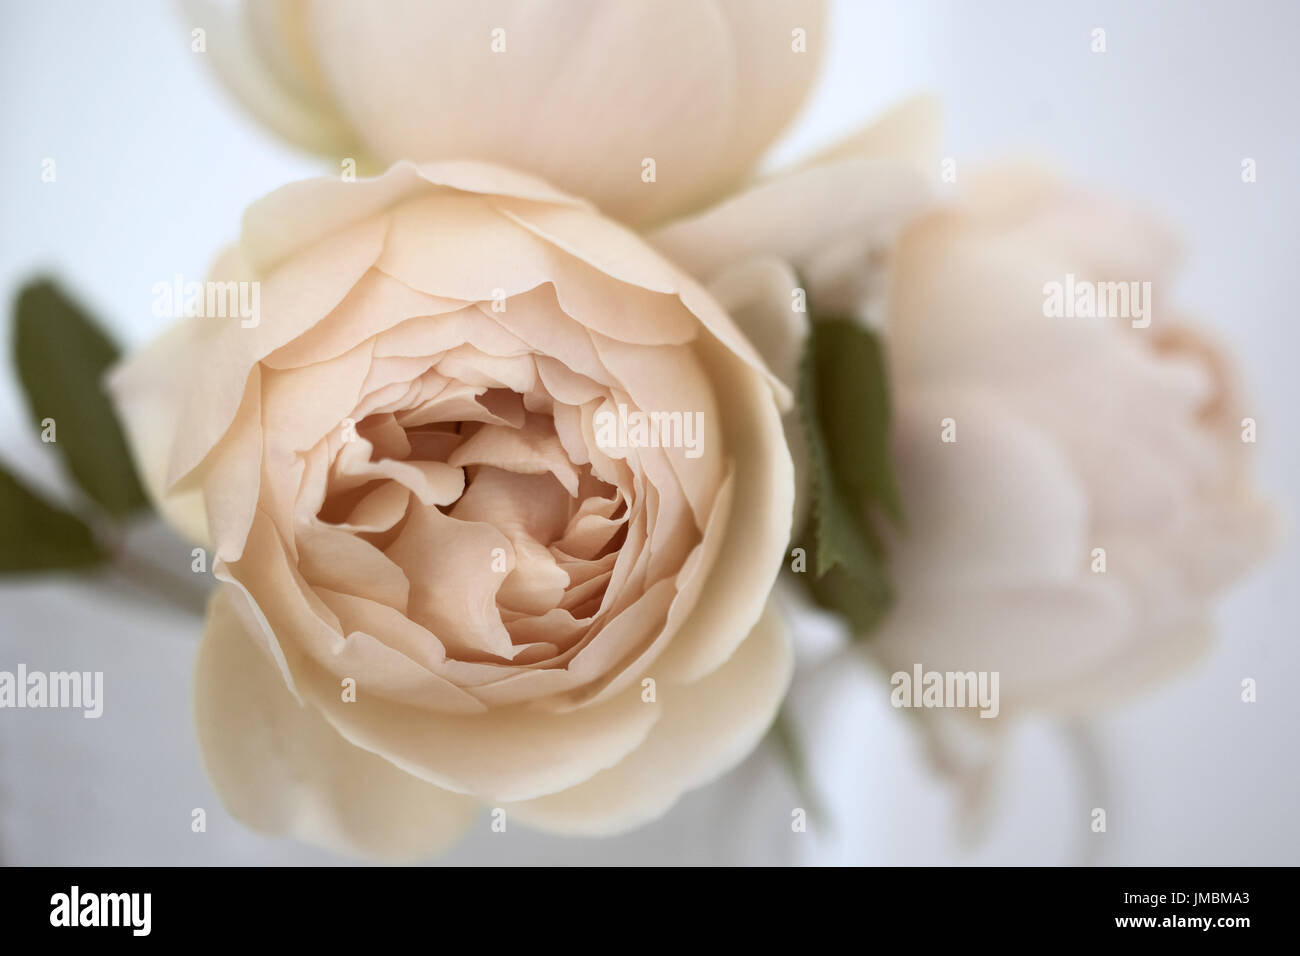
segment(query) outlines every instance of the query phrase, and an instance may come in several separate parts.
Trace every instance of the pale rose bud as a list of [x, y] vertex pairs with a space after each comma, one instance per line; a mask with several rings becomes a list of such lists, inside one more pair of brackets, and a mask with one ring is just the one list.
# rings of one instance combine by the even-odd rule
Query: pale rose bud
[[[794, 479], [779, 410], [788, 397], [714, 298], [633, 234], [537, 179], [481, 163], [400, 164], [376, 179], [303, 181], [279, 189], [247, 210], [240, 246], [219, 265], [215, 279], [261, 283], [257, 324], [200, 317], [179, 324], [116, 371], [110, 384], [147, 486], [165, 515], [215, 549], [214, 575], [225, 584], [212, 604], [198, 663], [196, 713], [206, 765], [227, 807], [251, 826], [377, 857], [418, 857], [459, 836], [483, 804], [502, 828], [515, 821], [562, 833], [616, 833], [659, 816], [687, 789], [713, 779], [742, 758], [767, 731], [791, 676], [790, 644], [778, 617], [765, 610], [790, 531]], [[669, 415], [655, 431], [638, 431], [641, 414]]]
[[[1169, 235], [1138, 212], [1068, 188], [1032, 169], [961, 175], [958, 203], [928, 211], [915, 175], [942, 176], [936, 104], [917, 99], [807, 163], [769, 178], [707, 210], [669, 224], [649, 236], [656, 246], [708, 284], [778, 374], [792, 386], [811, 315], [791, 310], [791, 287], [803, 282], [810, 306], [826, 315], [852, 315], [884, 331], [894, 397], [895, 465], [904, 500], [905, 525], [888, 543], [898, 604], [869, 643], [891, 671], [998, 672], [1001, 714], [1045, 707], [1075, 713], [1103, 705], [1188, 663], [1209, 639], [1210, 603], [1264, 555], [1278, 532], [1276, 516], [1249, 479], [1260, 414], [1239, 395], [1224, 352], [1171, 311], [1166, 294], [1177, 250]], [[797, 475], [807, 471], [799, 421], [789, 414], [787, 424]], [[1090, 292], [1118, 305], [1114, 315], [1082, 315]], [[1069, 289], [1070, 315], [1056, 315], [1054, 307]], [[781, 218], [789, 207], [804, 212], [794, 224]], [[805, 494], [795, 524], [808, 512]]]
[[1033, 708], [1075, 713], [1097, 708], [1187, 664], [1209, 639], [1211, 602], [1262, 557], [1276, 532], [1276, 518], [1249, 479], [1256, 446], [1243, 441], [1241, 419], [1257, 414], [1240, 395], [1223, 352], [1173, 310], [1166, 293], [1176, 260], [1176, 245], [1165, 231], [1134, 210], [1070, 188], [1032, 168], [1006, 168], [969, 178], [961, 201], [922, 220], [906, 233], [897, 252], [888, 317], [896, 463], [907, 519], [905, 531], [892, 539], [890, 563], [899, 603], [871, 644], [890, 668], [999, 673], [1004, 715]]
[[824, 39], [824, 0], [615, 0], [389, 0], [381, 5], [344, 0], [255, 0], [234, 13], [209, 0], [189, 0], [186, 12], [209, 31], [206, 56], [245, 107], [279, 134], [307, 148], [338, 156], [366, 156], [381, 167], [395, 160], [481, 159], [507, 164], [545, 177], [560, 187], [593, 200], [609, 215], [640, 224], [699, 206], [741, 178], [797, 111], [815, 76]]

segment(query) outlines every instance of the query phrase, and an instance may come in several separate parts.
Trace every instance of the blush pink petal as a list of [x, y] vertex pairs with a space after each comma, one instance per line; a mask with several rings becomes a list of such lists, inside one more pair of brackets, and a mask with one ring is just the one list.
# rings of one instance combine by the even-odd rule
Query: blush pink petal
[[[908, 591], [915, 581], [919, 599], [929, 593], [963, 586], [1068, 581], [1086, 568], [1091, 543], [1085, 538], [1089, 517], [1087, 497], [1069, 462], [1049, 435], [1029, 424], [988, 389], [934, 386], [904, 393], [897, 407], [894, 447], [907, 523], [906, 529], [890, 539], [890, 560], [900, 587]], [[945, 443], [939, 437], [946, 417], [955, 420], [957, 441]]]
[[180, 427], [183, 397], [189, 386], [190, 358], [202, 333], [201, 319], [191, 319], [176, 324], [134, 356], [129, 364], [117, 366], [107, 378], [107, 387], [112, 395], [127, 438], [137, 472], [151, 500], [161, 513], [188, 541], [206, 546], [210, 543], [207, 515], [201, 487], [196, 483], [184, 488], [169, 487], [167, 467], [176, 433]]
[[664, 716], [650, 732], [646, 742], [624, 760], [579, 785], [548, 796], [507, 805], [507, 814], [528, 824], [558, 833], [593, 836], [621, 833], [662, 815], [686, 791], [719, 777], [742, 760], [770, 727], [793, 673], [793, 658], [786, 630], [775, 609], [768, 609], [732, 657], [701, 681], [683, 685], [661, 684], [656, 688], [656, 701], [642, 706], [663, 706]]
[[474, 799], [442, 790], [402, 771], [380, 757], [347, 743], [311, 708], [299, 704], [285, 687], [270, 660], [260, 653], [228, 606], [228, 598], [220, 592], [213, 599], [199, 653], [194, 708], [205, 765], [230, 813], [259, 831], [302, 837], [343, 852], [394, 861], [414, 860], [434, 854], [459, 838], [469, 827], [478, 808]]
[[[768, 384], [750, 373], [719, 344], [701, 349], [701, 357], [718, 394], [729, 398], [721, 408], [722, 428], [733, 453], [736, 480], [730, 509], [735, 519], [729, 522], [720, 553], [734, 557], [713, 561], [699, 601], [686, 626], [690, 632], [672, 643], [661, 662], [662, 672], [671, 680], [694, 681], [714, 671], [733, 653], [759, 620], [769, 592], [783, 564], [793, 518], [794, 491], [793, 466], [786, 449], [780, 414], [775, 404], [763, 400]], [[750, 555], [749, 560], [735, 560], [738, 555]]]
[[337, 687], [318, 670], [309, 670], [302, 683], [304, 695], [318, 706], [329, 722], [350, 742], [381, 755], [410, 774], [456, 792], [473, 794], [483, 801], [523, 800], [569, 788], [625, 758], [640, 746], [661, 714], [641, 701], [638, 687], [604, 704], [541, 719], [535, 712], [518, 707], [493, 708], [482, 714], [466, 716], [434, 716], [382, 699], [340, 702]]

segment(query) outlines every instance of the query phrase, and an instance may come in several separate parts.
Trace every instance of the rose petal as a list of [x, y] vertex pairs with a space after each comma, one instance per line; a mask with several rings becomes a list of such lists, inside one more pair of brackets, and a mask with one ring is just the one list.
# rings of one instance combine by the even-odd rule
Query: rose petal
[[265, 832], [289, 835], [333, 850], [397, 861], [429, 857], [459, 838], [470, 825], [477, 809], [473, 799], [437, 788], [402, 771], [378, 756], [349, 744], [311, 708], [298, 705], [275, 672], [274, 665], [260, 653], [229, 608], [223, 591], [211, 603], [198, 659], [195, 692], [195, 715], [205, 766], [226, 808], [245, 824]]
[[656, 688], [656, 701], [642, 706], [663, 708], [663, 715], [643, 744], [617, 764], [581, 784], [541, 798], [506, 805], [507, 815], [539, 829], [570, 835], [609, 835], [624, 832], [662, 815], [685, 792], [717, 778], [739, 763], [755, 746], [773, 721], [793, 672], [793, 657], [785, 624], [775, 609], [769, 606], [752, 631], [725, 663], [698, 682], [681, 685], [661, 681]]

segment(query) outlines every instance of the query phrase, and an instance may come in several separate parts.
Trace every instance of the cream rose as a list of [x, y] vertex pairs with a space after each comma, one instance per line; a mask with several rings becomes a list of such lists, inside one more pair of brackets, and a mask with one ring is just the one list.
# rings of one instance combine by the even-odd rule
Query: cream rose
[[596, 202], [606, 213], [630, 222], [658, 220], [702, 204], [742, 177], [796, 112], [816, 75], [825, 19], [824, 0], [716, 0], [477, 0], [470, 2], [391, 0], [378, 7], [348, 0], [259, 0], [245, 3], [239, 18], [210, 0], [189, 0], [190, 20], [208, 30], [206, 56], [241, 103], [272, 129], [299, 145], [334, 156], [366, 156], [384, 165], [397, 160], [480, 159], [526, 170]]
[[960, 202], [927, 216], [902, 237], [893, 272], [888, 337], [896, 409], [895, 453], [908, 523], [893, 544], [890, 563], [898, 594], [897, 606], [871, 644], [892, 670], [999, 671], [1003, 714], [1034, 708], [1075, 713], [1095, 709], [1190, 661], [1210, 636], [1209, 604], [1262, 555], [1274, 530], [1274, 518], [1249, 481], [1249, 422], [1259, 411], [1243, 404], [1223, 352], [1182, 320], [1166, 296], [1176, 257], [1175, 244], [1164, 230], [1135, 211], [1073, 189], [1034, 169], [1010, 168], [968, 178]]
[[[714, 299], [635, 236], [538, 180], [481, 163], [401, 164], [371, 181], [307, 180], [282, 188], [248, 209], [239, 247], [222, 259], [215, 280], [260, 282], [260, 321], [190, 318], [128, 361], [110, 382], [145, 480], [163, 512], [190, 535], [210, 542], [221, 588], [211, 607], [197, 667], [196, 716], [207, 768], [228, 809], [254, 827], [383, 858], [421, 856], [457, 837], [481, 804], [505, 809], [508, 819], [563, 833], [608, 834], [658, 816], [686, 789], [715, 778], [753, 748], [771, 721], [791, 676], [787, 634], [765, 606], [790, 532], [793, 473], [781, 426], [783, 391]], [[638, 430], [638, 413], [679, 416], [655, 431]]]

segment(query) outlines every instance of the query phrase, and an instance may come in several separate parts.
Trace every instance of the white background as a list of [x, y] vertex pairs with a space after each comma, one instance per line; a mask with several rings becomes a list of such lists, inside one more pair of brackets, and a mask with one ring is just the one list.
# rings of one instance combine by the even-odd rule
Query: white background
[[[958, 164], [1030, 152], [1095, 186], [1144, 200], [1181, 228], [1189, 250], [1179, 298], [1234, 346], [1258, 407], [1260, 479], [1292, 516], [1298, 486], [1295, 286], [1300, 256], [1300, 135], [1298, 131], [1300, 4], [1285, 2], [1088, 3], [847, 2], [835, 3], [822, 83], [770, 160], [791, 159], [849, 129], [904, 95], [928, 88], [942, 95], [948, 114], [947, 152]], [[791, 834], [788, 809], [797, 802], [772, 754], [761, 753], [722, 781], [685, 798], [665, 819], [623, 839], [562, 840], [515, 829], [492, 835], [486, 817], [447, 862], [913, 862], [1300, 863], [1300, 805], [1297, 582], [1300, 560], [1293, 533], [1275, 559], [1222, 603], [1216, 649], [1195, 671], [1096, 723], [1103, 774], [1080, 775], [1077, 756], [1055, 726], [1026, 725], [1013, 734], [987, 830], [973, 843], [957, 839], [952, 796], [928, 771], [906, 716], [888, 707], [881, 678], [860, 665], [809, 678], [794, 703], [834, 828], [819, 834]], [[188, 24], [165, 2], [4, 1], [0, 43], [0, 210], [0, 287], [6, 299], [35, 271], [53, 271], [128, 344], [140, 344], [161, 327], [151, 312], [151, 286], [176, 274], [200, 276], [249, 201], [286, 181], [324, 171], [320, 162], [282, 146], [235, 110], [189, 47]], [[248, 832], [224, 814], [201, 769], [187, 709], [198, 626], [185, 616], [153, 608], [119, 582], [48, 579], [0, 583], [0, 668], [104, 670], [106, 713], [96, 722], [73, 712], [0, 710], [0, 863], [336, 863], [334, 856]], [[35, 483], [66, 490], [56, 465], [32, 433], [11, 373], [0, 373], [0, 458]], [[1089, 834], [1087, 811], [1100, 803], [1110, 811], [1106, 835]], [[1239, 701], [1241, 678], [1258, 680], [1258, 704]], [[190, 833], [190, 811], [207, 809], [208, 832]], [[1107, 30], [1107, 53], [1088, 51], [1093, 27]], [[188, 560], [180, 544], [159, 538], [162, 557]], [[1242, 158], [1257, 160], [1258, 182], [1240, 182]], [[58, 183], [40, 182], [45, 157], [57, 159]]]

